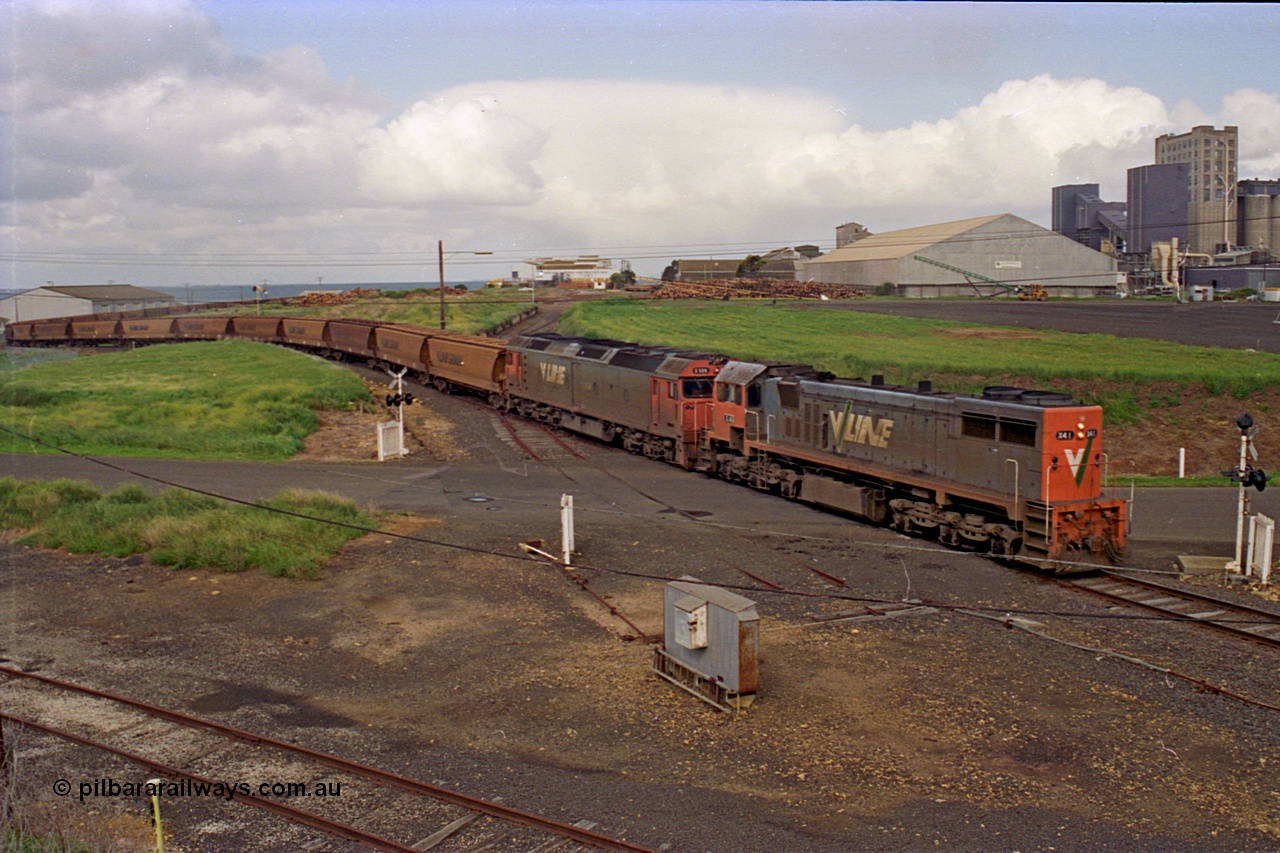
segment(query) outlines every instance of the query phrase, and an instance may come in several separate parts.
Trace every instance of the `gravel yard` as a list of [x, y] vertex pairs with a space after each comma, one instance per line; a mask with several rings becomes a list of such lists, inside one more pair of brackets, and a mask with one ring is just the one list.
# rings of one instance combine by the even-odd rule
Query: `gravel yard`
[[[1207, 692], [1103, 652], [1107, 650], [1178, 670], [1269, 704], [1280, 704], [1276, 652], [1233, 642], [1202, 629], [1154, 622], [971, 555], [951, 552], [571, 438], [585, 458], [531, 463], [506, 441], [491, 412], [430, 394], [414, 415], [440, 439], [401, 463], [274, 466], [264, 475], [273, 489], [295, 473], [361, 484], [381, 507], [410, 512], [394, 528], [416, 540], [372, 535], [349, 546], [315, 582], [168, 570], [145, 563], [1, 546], [0, 655], [20, 667], [176, 708], [571, 822], [592, 819], [601, 831], [660, 850], [1273, 850], [1280, 846], [1280, 715]], [[661, 630], [661, 582], [642, 575], [690, 576], [725, 585], [753, 584], [741, 568], [796, 593], [750, 593], [761, 613], [762, 693], [747, 713], [724, 715], [649, 674], [651, 646], [555, 567], [520, 554], [518, 541], [556, 538], [558, 495], [575, 494], [583, 568], [576, 572], [647, 635]], [[169, 850], [299, 849], [316, 835], [234, 805], [195, 799], [171, 804]], [[19, 774], [30, 805], [49, 804], [51, 780], [138, 773], [81, 750], [21, 734]], [[144, 800], [57, 804], [65, 818], [127, 835], [119, 826], [145, 827]], [[890, 618], [818, 622], [815, 617], [856, 609], [860, 599], [917, 600], [981, 610], [992, 619], [941, 608]], [[440, 828], [382, 815], [387, 835], [410, 843]], [[1007, 611], [1023, 612], [1036, 632], [1098, 651], [1083, 651], [1005, 623]], [[238, 467], [226, 488], [250, 489], [253, 478]], [[17, 703], [23, 687], [0, 685], [0, 702]], [[844, 589], [825, 582], [810, 566], [847, 580]], [[351, 851], [349, 842], [328, 841], [313, 850]], [[449, 549], [422, 540], [463, 545], [481, 552]]]

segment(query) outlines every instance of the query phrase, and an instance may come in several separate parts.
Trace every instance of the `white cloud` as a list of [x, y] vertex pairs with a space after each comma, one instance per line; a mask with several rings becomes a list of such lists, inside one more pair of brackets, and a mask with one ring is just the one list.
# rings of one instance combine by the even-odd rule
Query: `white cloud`
[[13, 35], [17, 61], [14, 112], [16, 219], [4, 232], [8, 242], [32, 251], [261, 252], [410, 250], [433, 248], [437, 237], [491, 247], [642, 246], [755, 241], [829, 241], [835, 225], [854, 218], [876, 231], [1008, 211], [1045, 222], [1052, 185], [1097, 181], [1108, 199], [1123, 199], [1125, 169], [1151, 162], [1154, 136], [1216, 121], [1241, 127], [1241, 175], [1280, 178], [1280, 95], [1254, 89], [1237, 90], [1214, 116], [1187, 101], [1170, 107], [1143, 89], [1045, 75], [1010, 81], [945, 119], [874, 132], [850, 121], [841, 102], [811, 91], [638, 80], [495, 80], [448, 88], [391, 115], [380, 96], [357, 83], [337, 81], [316, 53], [300, 46], [257, 57], [236, 56], [191, 3], [157, 2], [117, 4], [54, 2], [20, 4]]
[[373, 128], [362, 136], [359, 168], [361, 189], [369, 201], [391, 204], [418, 204], [447, 201], [474, 204], [526, 204], [533, 200], [542, 182], [530, 163], [545, 141], [543, 135], [519, 119], [502, 112], [496, 99], [484, 95], [459, 101], [417, 102], [384, 128]]
[[[1168, 113], [1156, 97], [1136, 89], [1112, 87], [1100, 80], [1057, 80], [1044, 76], [1010, 83], [949, 119], [876, 133], [846, 123], [836, 102], [810, 93], [658, 83], [547, 80], [485, 83], [444, 92], [442, 99], [463, 101], [484, 90], [525, 126], [536, 127], [546, 142], [528, 163], [543, 179], [543, 189], [524, 214], [573, 224], [587, 241], [616, 242], [642, 230], [657, 242], [766, 234], [795, 236], [796, 211], [841, 211], [878, 229], [926, 223], [947, 217], [1048, 209], [1049, 186], [1108, 177], [1093, 170], [1121, 168], [1121, 193], [1124, 164], [1139, 165], [1154, 136], [1168, 128]], [[820, 239], [838, 222], [807, 220], [803, 227], [821, 227]]]

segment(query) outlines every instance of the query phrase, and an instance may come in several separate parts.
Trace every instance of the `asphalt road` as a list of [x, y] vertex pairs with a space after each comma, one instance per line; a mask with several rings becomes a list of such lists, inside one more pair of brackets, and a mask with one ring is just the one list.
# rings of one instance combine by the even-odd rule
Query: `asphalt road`
[[[553, 534], [560, 495], [588, 488], [603, 501], [621, 500], [627, 489], [599, 477], [602, 467], [623, 474], [629, 482], [643, 482], [645, 492], [681, 509], [713, 513], [719, 522], [760, 528], [774, 525], [790, 531], [797, 525], [860, 525], [781, 500], [742, 501], [745, 490], [617, 450], [596, 445], [590, 462], [496, 464], [489, 462], [448, 463], [410, 459], [384, 463], [242, 463], [141, 459], [109, 459], [106, 465], [75, 457], [0, 455], [0, 472], [21, 479], [75, 478], [107, 489], [126, 482], [146, 482], [158, 489], [171, 483], [241, 500], [257, 501], [288, 487], [325, 490], [384, 511], [401, 511], [446, 518], [461, 512], [500, 512], [504, 524], [520, 518], [522, 524], [545, 524]], [[1237, 490], [1232, 486], [1217, 488], [1152, 488], [1133, 491], [1131, 547], [1133, 563], [1146, 567], [1165, 566], [1177, 555], [1230, 556], [1234, 548]], [[1280, 489], [1259, 493], [1249, 489], [1250, 510], [1280, 519]]]
[[835, 308], [901, 316], [991, 324], [1170, 341], [1181, 344], [1280, 352], [1280, 303], [1182, 303], [1128, 300], [1065, 300], [1040, 303], [976, 298], [972, 299], [868, 300], [841, 302], [805, 303], [805, 307]]

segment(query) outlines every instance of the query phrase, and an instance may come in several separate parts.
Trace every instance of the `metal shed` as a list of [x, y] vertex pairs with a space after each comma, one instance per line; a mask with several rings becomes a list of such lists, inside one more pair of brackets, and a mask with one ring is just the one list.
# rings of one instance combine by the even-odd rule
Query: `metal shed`
[[[891, 284], [896, 295], [917, 298], [969, 296], [1013, 296], [1016, 288], [1041, 283], [1053, 297], [1091, 297], [1115, 291], [1119, 278], [1116, 260], [1013, 214], [1001, 214], [871, 235], [804, 263], [802, 277], [819, 282], [853, 286], [870, 291]], [[960, 270], [974, 274], [967, 278]]]

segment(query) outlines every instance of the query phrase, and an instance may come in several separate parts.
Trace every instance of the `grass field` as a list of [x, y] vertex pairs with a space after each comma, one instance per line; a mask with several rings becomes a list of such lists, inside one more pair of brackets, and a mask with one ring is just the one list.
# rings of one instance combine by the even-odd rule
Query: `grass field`
[[360, 379], [351, 371], [318, 358], [276, 347], [238, 341], [219, 341], [156, 346], [6, 370], [0, 376], [0, 434], [0, 452], [50, 452], [14, 432], [82, 454], [239, 460], [284, 460], [302, 449], [304, 438], [317, 427], [316, 409], [341, 409], [373, 402]]
[[[104, 495], [86, 483], [68, 480], [23, 482], [7, 477], [0, 479], [0, 528], [7, 532], [26, 531], [17, 544], [65, 549], [73, 553], [100, 553], [117, 558], [146, 553], [154, 563], [179, 569], [207, 568], [222, 571], [260, 570], [277, 577], [311, 577], [345, 542], [364, 534], [357, 530], [247, 506], [231, 504], [180, 489], [168, 489], [155, 496], [139, 485], [125, 485]], [[317, 492], [286, 490], [263, 504], [271, 509], [373, 529], [377, 523], [348, 500]]]
[[995, 327], [837, 310], [792, 310], [784, 302], [775, 305], [611, 300], [575, 305], [562, 319], [560, 328], [565, 333], [711, 351], [748, 359], [806, 363], [847, 378], [882, 373], [892, 382], [907, 383], [942, 374], [958, 378], [954, 390], [969, 391], [1013, 377], [1026, 377], [1048, 388], [1063, 380], [1097, 380], [1140, 386], [1166, 382], [1176, 387], [1199, 382], [1210, 394], [1231, 393], [1241, 398], [1280, 384], [1280, 354], [1179, 345], [1160, 341]]
[[[412, 324], [434, 329], [439, 328], [439, 292], [430, 288], [406, 291], [384, 291], [374, 296], [358, 298], [355, 302], [341, 305], [308, 307], [270, 303], [258, 307], [250, 304], [216, 311], [220, 314], [253, 314], [259, 311], [265, 316], [304, 316], [365, 319]], [[487, 288], [460, 296], [446, 296], [446, 328], [451, 331], [472, 334], [483, 334], [532, 306], [531, 294], [517, 290]]]

